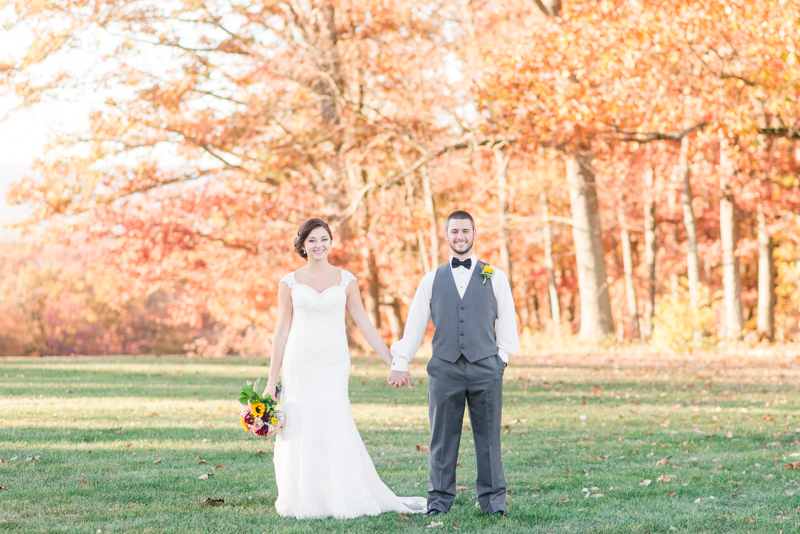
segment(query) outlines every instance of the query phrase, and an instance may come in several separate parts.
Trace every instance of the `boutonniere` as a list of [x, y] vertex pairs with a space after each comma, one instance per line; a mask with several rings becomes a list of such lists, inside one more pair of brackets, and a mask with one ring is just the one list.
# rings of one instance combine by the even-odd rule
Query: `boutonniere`
[[493, 276], [495, 269], [489, 265], [483, 265], [480, 274], [482, 275], [483, 279], [482, 284], [485, 285], [487, 279], [491, 279]]

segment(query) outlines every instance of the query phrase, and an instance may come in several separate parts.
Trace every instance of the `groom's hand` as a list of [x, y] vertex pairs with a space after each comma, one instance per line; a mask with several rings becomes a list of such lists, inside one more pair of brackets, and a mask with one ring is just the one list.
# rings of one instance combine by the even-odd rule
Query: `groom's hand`
[[412, 378], [409, 372], [405, 371], [391, 371], [387, 380], [389, 384], [396, 388], [401, 388], [406, 386], [410, 388], [412, 387], [411, 382], [412, 382]]

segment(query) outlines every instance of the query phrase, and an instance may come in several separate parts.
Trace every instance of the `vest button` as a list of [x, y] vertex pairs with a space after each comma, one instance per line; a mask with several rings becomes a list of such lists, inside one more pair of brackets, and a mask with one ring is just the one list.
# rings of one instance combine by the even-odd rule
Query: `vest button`
[[461, 307], [460, 305], [460, 309], [463, 310], [465, 309], [465, 306], [462, 305]]
[[460, 347], [462, 350], [465, 349], [465, 345], [463, 344], [461, 344]]
[[464, 336], [465, 335], [462, 331], [460, 334], [460, 336]]
[[465, 319], [460, 319], [460, 322], [463, 323], [465, 322]]

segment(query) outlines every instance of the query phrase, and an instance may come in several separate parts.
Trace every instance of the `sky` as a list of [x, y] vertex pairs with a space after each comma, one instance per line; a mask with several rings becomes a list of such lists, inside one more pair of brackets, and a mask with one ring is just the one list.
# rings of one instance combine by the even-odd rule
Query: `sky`
[[42, 119], [30, 114], [17, 116], [0, 123], [0, 240], [8, 240], [17, 238], [19, 233], [6, 227], [10, 224], [19, 221], [26, 215], [28, 209], [24, 206], [10, 206], [6, 200], [6, 192], [11, 182], [19, 179], [29, 171], [34, 157], [41, 153], [49, 131], [48, 127]]
[[[19, 238], [19, 232], [7, 226], [23, 219], [29, 209], [25, 206], [10, 206], [6, 199], [6, 193], [10, 184], [29, 172], [34, 158], [42, 154], [49, 134], [56, 129], [63, 131], [73, 125], [85, 124], [88, 116], [88, 103], [62, 102], [51, 102], [23, 112], [12, 112], [5, 121], [0, 122], [0, 241]], [[0, 98], [0, 121], [12, 109], [15, 103], [11, 97]]]

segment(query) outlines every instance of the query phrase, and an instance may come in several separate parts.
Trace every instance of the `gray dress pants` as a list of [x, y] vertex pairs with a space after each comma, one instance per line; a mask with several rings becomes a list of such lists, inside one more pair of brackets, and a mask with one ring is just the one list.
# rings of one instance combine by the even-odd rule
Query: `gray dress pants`
[[456, 493], [456, 471], [465, 404], [469, 407], [469, 419], [472, 427], [477, 465], [476, 489], [480, 506], [487, 514], [506, 509], [506, 485], [502, 465], [500, 433], [502, 409], [502, 387], [504, 363], [497, 355], [470, 363], [462, 354], [454, 364], [433, 356], [428, 365], [429, 385], [428, 394], [431, 435], [429, 467], [430, 483], [427, 503], [428, 509], [434, 509], [444, 512], [448, 511], [454, 502]]

